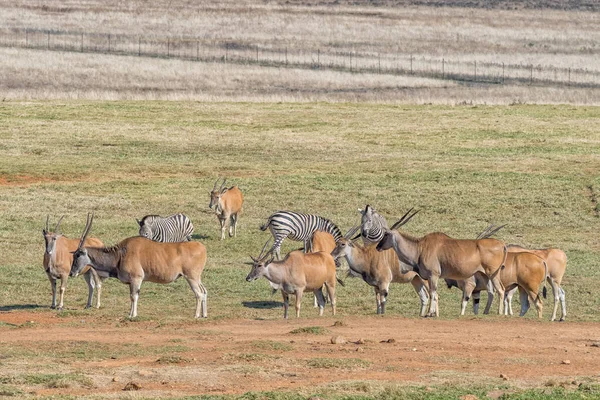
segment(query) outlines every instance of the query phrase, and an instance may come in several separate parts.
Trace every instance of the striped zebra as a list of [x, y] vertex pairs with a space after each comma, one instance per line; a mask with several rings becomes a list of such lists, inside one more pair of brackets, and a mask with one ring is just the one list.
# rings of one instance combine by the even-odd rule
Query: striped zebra
[[389, 228], [386, 219], [375, 211], [376, 210], [367, 204], [364, 210], [359, 209], [359, 213], [362, 213], [361, 224], [361, 235], [363, 239], [363, 243], [366, 245], [377, 243], [382, 239], [385, 233]]
[[163, 217], [156, 215], [148, 215], [143, 217], [141, 221], [136, 219], [139, 225], [139, 235], [157, 242], [182, 242], [191, 240], [191, 235], [194, 230], [193, 224], [189, 218], [183, 214], [179, 213], [168, 217]]
[[292, 240], [304, 242], [304, 252], [311, 252], [312, 244], [311, 242], [314, 232], [318, 230], [330, 233], [334, 238], [336, 242], [343, 236], [340, 230], [334, 223], [327, 219], [316, 215], [306, 214], [289, 211], [280, 211], [273, 214], [268, 218], [267, 223], [259, 228], [263, 231], [270, 230], [274, 238], [274, 242], [271, 250], [279, 260], [280, 258], [280, 248], [284, 239], [288, 237]]

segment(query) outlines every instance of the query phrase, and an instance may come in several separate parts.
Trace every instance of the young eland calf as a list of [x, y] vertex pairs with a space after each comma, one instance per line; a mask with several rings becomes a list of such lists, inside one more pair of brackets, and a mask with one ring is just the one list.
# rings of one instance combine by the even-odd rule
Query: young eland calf
[[[313, 291], [318, 300], [319, 306], [319, 315], [322, 316], [325, 304], [321, 286], [326, 285], [332, 308], [332, 314], [336, 314], [335, 288], [336, 284], [336, 269], [333, 257], [326, 252], [304, 253], [300, 250], [292, 251], [281, 261], [275, 261], [271, 251], [263, 254], [269, 243], [270, 239], [265, 245], [258, 258], [252, 257], [252, 268], [246, 278], [249, 283], [263, 276], [272, 283], [271, 287], [281, 289], [284, 302], [284, 318], [288, 319], [289, 295], [293, 293], [296, 297], [295, 305], [296, 317], [300, 316], [301, 301], [304, 291]], [[267, 260], [270, 255], [271, 259]]]

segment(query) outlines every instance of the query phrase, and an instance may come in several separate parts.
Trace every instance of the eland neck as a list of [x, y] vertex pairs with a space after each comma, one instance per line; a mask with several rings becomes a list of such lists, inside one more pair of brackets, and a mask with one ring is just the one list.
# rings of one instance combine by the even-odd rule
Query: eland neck
[[411, 236], [397, 231], [393, 231], [393, 247], [400, 261], [413, 267], [417, 266], [420, 254], [418, 245], [420, 240]]
[[87, 252], [92, 266], [95, 270], [109, 273], [112, 276], [116, 276], [117, 269], [121, 258], [121, 249], [118, 247], [104, 248], [86, 247]]
[[349, 245], [344, 254], [348, 263], [349, 267], [355, 272], [360, 274], [364, 271], [366, 262], [365, 253], [365, 249], [354, 245], [354, 246], [350, 247]]

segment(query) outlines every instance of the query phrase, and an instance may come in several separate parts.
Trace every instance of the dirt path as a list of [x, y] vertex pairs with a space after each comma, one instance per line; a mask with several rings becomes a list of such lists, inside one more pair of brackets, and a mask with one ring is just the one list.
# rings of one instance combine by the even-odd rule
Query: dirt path
[[[468, 385], [474, 382], [502, 382], [501, 373], [512, 383], [521, 386], [543, 386], [549, 383], [564, 384], [585, 378], [598, 381], [600, 372], [600, 323], [553, 323], [515, 318], [470, 318], [455, 320], [408, 319], [396, 316], [377, 317], [373, 316], [279, 320], [252, 320], [192, 321], [174, 326], [163, 325], [156, 321], [127, 322], [58, 317], [52, 313], [0, 312], [0, 349], [5, 356], [0, 364], [0, 376], [14, 376], [35, 373], [56, 373], [55, 363], [60, 363], [64, 373], [80, 373], [91, 378], [94, 385], [64, 385], [58, 388], [21, 384], [20, 389], [39, 394], [98, 394], [121, 393], [127, 382], [137, 382], [148, 396], [170, 395], [240, 393], [250, 391], [307, 388], [342, 382], [365, 381], [398, 382], [431, 385], [449, 382]], [[291, 333], [299, 328], [322, 327], [321, 332]], [[342, 336], [346, 342], [338, 344], [330, 343], [333, 336]]]

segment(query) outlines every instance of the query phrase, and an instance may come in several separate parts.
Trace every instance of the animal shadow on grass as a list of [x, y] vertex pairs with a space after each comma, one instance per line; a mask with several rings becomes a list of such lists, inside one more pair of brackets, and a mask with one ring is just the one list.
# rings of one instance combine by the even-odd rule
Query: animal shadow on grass
[[193, 234], [191, 235], [192, 239], [199, 240], [209, 239], [210, 237], [209, 235]]
[[36, 304], [18, 304], [16, 305], [10, 305], [0, 306], [0, 311], [4, 312], [8, 311], [19, 310], [26, 310], [42, 308], [48, 308], [47, 306], [43, 306]]
[[283, 302], [273, 301], [242, 301], [242, 305], [245, 307], [249, 308], [262, 309], [271, 309], [283, 307]]

